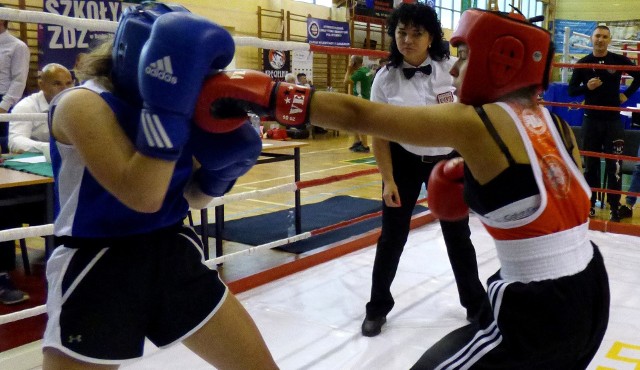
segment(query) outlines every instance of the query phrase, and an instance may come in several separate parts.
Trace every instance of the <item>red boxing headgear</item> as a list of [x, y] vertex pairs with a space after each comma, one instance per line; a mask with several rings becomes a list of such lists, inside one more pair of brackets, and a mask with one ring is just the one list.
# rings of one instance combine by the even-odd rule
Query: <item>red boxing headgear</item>
[[450, 41], [451, 45], [456, 46], [463, 43], [469, 46], [469, 52], [466, 72], [459, 89], [456, 93], [462, 103], [470, 105], [480, 105], [497, 101], [501, 96], [525, 87], [534, 86], [547, 87], [549, 80], [549, 73], [554, 49], [549, 32], [528, 22], [521, 16], [514, 13], [510, 14], [474, 9], [464, 11]]

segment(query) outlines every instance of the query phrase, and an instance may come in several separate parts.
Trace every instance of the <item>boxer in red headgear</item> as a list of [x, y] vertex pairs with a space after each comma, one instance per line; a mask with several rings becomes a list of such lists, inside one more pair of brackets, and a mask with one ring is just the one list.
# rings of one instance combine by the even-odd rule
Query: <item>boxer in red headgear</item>
[[[434, 214], [444, 218], [455, 218], [466, 213], [466, 205], [460, 201], [461, 194], [494, 239], [501, 267], [487, 282], [490, 305], [482, 314], [479, 321], [453, 331], [428, 350], [414, 365], [418, 369], [585, 369], [595, 354], [606, 331], [609, 312], [609, 291], [607, 274], [599, 249], [587, 239], [590, 190], [581, 173], [581, 162], [575, 139], [567, 125], [537, 103], [537, 95], [547, 84], [552, 51], [551, 34], [516, 15], [470, 9], [462, 14], [458, 28], [451, 41], [458, 49], [458, 60], [450, 71], [461, 102], [420, 107], [405, 107], [379, 104], [341, 94], [322, 92], [299, 95], [304, 104], [296, 105], [296, 117], [307, 117], [313, 125], [359, 132], [398, 142], [422, 146], [446, 146], [455, 148], [464, 158], [464, 169], [457, 168], [462, 162], [451, 164], [435, 172], [428, 191], [440, 202], [430, 204]], [[292, 110], [291, 99], [280, 99], [276, 93], [284, 88], [258, 72], [247, 72], [232, 79], [222, 74], [209, 79], [204, 88], [209, 116], [203, 125], [227, 125], [232, 116], [242, 117], [242, 107], [266, 112]]]
[[547, 87], [551, 63], [554, 51], [550, 33], [542, 28], [532, 26], [524, 17], [516, 13], [507, 14], [470, 9], [466, 11], [450, 41], [453, 47], [464, 44], [474, 51], [469, 54], [467, 72], [463, 82], [458, 88], [457, 95], [463, 104], [478, 105], [493, 102], [508, 93], [530, 86]]

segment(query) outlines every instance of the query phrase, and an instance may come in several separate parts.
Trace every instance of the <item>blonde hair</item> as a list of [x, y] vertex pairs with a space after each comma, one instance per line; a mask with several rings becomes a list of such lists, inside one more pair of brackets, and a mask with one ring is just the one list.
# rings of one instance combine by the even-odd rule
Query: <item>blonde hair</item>
[[82, 57], [82, 62], [77, 66], [76, 75], [80, 82], [92, 79], [96, 79], [99, 83], [109, 90], [113, 90], [113, 85], [111, 81], [112, 60], [113, 38], [110, 38], [105, 40], [94, 48], [87, 54]]

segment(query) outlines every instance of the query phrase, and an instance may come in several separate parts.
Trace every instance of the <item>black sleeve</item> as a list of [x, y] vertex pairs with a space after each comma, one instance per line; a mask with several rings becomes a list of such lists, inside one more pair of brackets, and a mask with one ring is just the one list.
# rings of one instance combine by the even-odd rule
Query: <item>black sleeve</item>
[[583, 69], [574, 68], [571, 78], [568, 84], [568, 88], [567, 92], [569, 96], [573, 97], [575, 96], [584, 95], [587, 89], [586, 83], [584, 81], [584, 77]]

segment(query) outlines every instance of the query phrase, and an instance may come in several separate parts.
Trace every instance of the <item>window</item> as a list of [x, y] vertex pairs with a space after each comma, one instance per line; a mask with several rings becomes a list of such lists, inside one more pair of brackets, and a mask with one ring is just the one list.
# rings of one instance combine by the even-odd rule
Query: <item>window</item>
[[[435, 9], [441, 22], [443, 28], [454, 29], [457, 25], [460, 18], [462, 7], [462, 0], [417, 0], [422, 3], [431, 3], [435, 4]], [[525, 17], [529, 18], [544, 14], [543, 3], [539, 0], [520, 0], [520, 10]], [[512, 9], [510, 5], [513, 2], [517, 4], [518, 0], [497, 0], [498, 7], [501, 11], [508, 12]], [[487, 9], [489, 0], [472, 0], [472, 7], [476, 7], [482, 9]]]
[[334, 0], [294, 0], [297, 1], [302, 2], [319, 5], [321, 6], [332, 7], [332, 1]]

